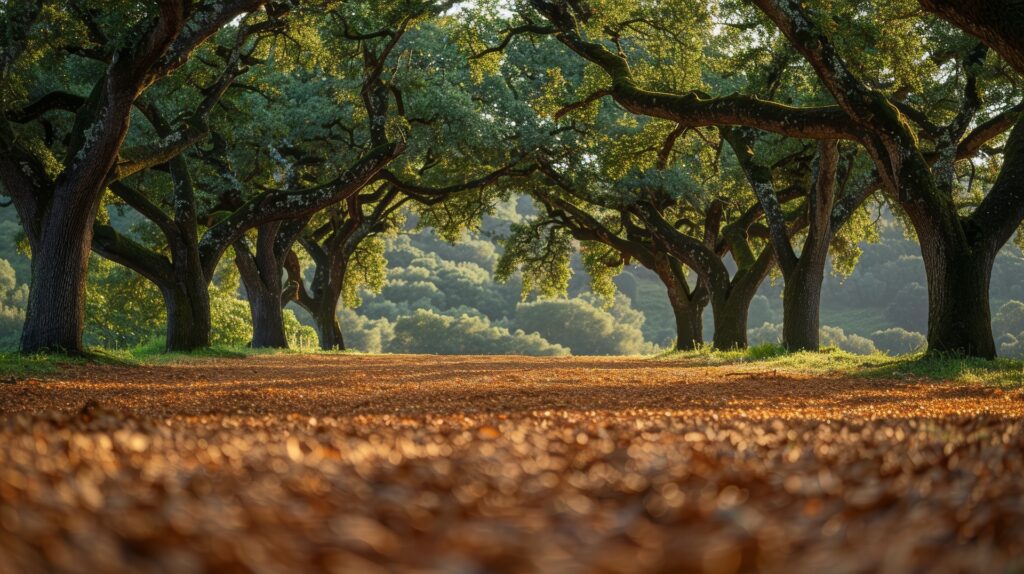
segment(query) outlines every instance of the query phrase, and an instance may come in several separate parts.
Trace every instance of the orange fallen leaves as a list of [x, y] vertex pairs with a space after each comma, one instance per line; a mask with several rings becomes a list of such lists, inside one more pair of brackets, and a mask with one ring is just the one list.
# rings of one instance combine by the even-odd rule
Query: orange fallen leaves
[[83, 367], [51, 379], [0, 386], [0, 572], [237, 571], [479, 571], [626, 572], [649, 571], [1006, 571], [1024, 565], [1024, 402], [1009, 392], [951, 383], [751, 375], [733, 370], [629, 359], [537, 359], [488, 357], [269, 356], [143, 369]]

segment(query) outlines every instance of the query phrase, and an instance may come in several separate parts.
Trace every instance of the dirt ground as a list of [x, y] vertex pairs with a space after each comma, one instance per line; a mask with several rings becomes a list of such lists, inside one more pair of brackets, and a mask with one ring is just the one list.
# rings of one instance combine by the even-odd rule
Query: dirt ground
[[161, 571], [168, 572], [689, 572], [1003, 572], [1024, 569], [1024, 393], [964, 384], [800, 376], [758, 371], [751, 365], [709, 368], [668, 361], [610, 358], [567, 358], [277, 355], [142, 368], [105, 366], [73, 367], [51, 377], [0, 385], [0, 573]]

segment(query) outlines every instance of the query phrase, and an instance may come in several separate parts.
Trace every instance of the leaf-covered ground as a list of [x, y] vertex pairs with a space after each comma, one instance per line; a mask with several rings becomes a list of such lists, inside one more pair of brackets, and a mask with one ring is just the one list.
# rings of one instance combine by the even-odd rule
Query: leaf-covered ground
[[681, 362], [629, 359], [280, 355], [151, 367], [75, 366], [45, 379], [0, 384], [0, 572], [290, 572], [316, 570], [347, 572], [688, 572], [1014, 571], [1024, 566], [1024, 394], [959, 383], [829, 377], [758, 371], [752, 366], [694, 367]]

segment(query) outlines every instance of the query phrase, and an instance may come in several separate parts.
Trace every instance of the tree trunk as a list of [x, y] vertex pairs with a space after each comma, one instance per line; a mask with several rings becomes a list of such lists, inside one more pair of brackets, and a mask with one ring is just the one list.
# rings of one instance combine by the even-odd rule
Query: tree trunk
[[281, 272], [279, 268], [276, 275], [270, 270], [265, 274], [258, 270], [245, 246], [240, 243], [236, 245], [236, 261], [249, 304], [253, 329], [253, 337], [251, 343], [252, 348], [289, 348], [284, 329]]
[[783, 331], [782, 344], [788, 351], [815, 351], [819, 350], [820, 300], [826, 257], [813, 253], [804, 253], [795, 267], [785, 275], [783, 297]]
[[317, 326], [321, 349], [326, 350], [345, 350], [343, 336], [337, 316], [337, 310], [344, 282], [347, 258], [340, 254], [335, 254], [318, 263], [315, 273], [313, 283], [312, 313]]
[[240, 240], [235, 243], [235, 259], [246, 293], [250, 306], [253, 328], [253, 338], [251, 344], [252, 348], [289, 348], [284, 329], [284, 292], [282, 283], [283, 265], [283, 253], [287, 253], [290, 247], [281, 250], [280, 255], [275, 247], [279, 237], [281, 222], [273, 222], [259, 227], [255, 250], [251, 251], [246, 240]]
[[747, 322], [749, 308], [759, 286], [766, 276], [774, 259], [770, 250], [764, 250], [752, 265], [738, 271], [731, 281], [728, 293], [712, 293], [712, 303], [715, 329], [713, 344], [715, 348], [722, 350], [744, 349], [748, 347], [747, 332]]
[[748, 298], [733, 296], [722, 298], [713, 306], [714, 331], [713, 346], [719, 350], [729, 350], [744, 349], [748, 347], [747, 336], [747, 316], [752, 296]]
[[209, 284], [203, 270], [198, 251], [198, 241], [194, 225], [185, 225], [180, 237], [170, 240], [172, 252], [172, 265], [174, 269], [174, 284], [170, 290], [162, 288], [167, 306], [168, 323], [166, 347], [166, 351], [189, 351], [209, 347], [211, 343], [212, 322], [209, 295]]
[[253, 337], [251, 345], [254, 348], [288, 348], [288, 343], [284, 328], [283, 311], [280, 292], [276, 291], [260, 289], [250, 289], [246, 286], [247, 296], [249, 301], [253, 326]]
[[682, 351], [698, 349], [703, 345], [703, 323], [702, 319], [703, 307], [693, 304], [677, 305], [671, 298], [677, 333], [675, 350]]
[[184, 289], [180, 284], [170, 288], [162, 288], [167, 314], [166, 351], [171, 352], [185, 352], [210, 347], [211, 317], [208, 293], [204, 288], [200, 293]]
[[316, 325], [321, 350], [346, 350], [342, 332], [337, 316], [337, 310], [344, 284], [348, 260], [351, 255], [351, 251], [346, 250], [344, 240], [348, 235], [335, 232], [323, 246], [313, 241], [303, 241], [304, 247], [314, 260], [315, 268], [310, 291], [305, 288], [297, 260], [293, 256], [286, 259], [286, 268], [290, 281], [295, 283], [294, 299], [296, 303], [310, 313]]
[[346, 349], [339, 321], [333, 307], [323, 306], [313, 317], [315, 322], [319, 337], [320, 346], [322, 350], [336, 350], [340, 351]]
[[84, 352], [83, 340], [86, 278], [92, 238], [92, 227], [96, 209], [72, 211], [60, 205], [54, 205], [42, 228], [42, 236], [33, 244], [31, 261], [32, 277], [27, 310], [21, 341], [21, 351], [25, 354], [50, 351], [57, 351], [76, 354]]
[[703, 345], [703, 322], [702, 318], [703, 310], [707, 303], [706, 292], [699, 284], [695, 292], [691, 292], [687, 283], [681, 267], [677, 262], [670, 261], [668, 257], [656, 256], [654, 270], [665, 285], [668, 297], [675, 319], [677, 334], [675, 350], [680, 351], [697, 349]]
[[997, 355], [991, 327], [991, 314], [989, 304], [989, 286], [994, 258], [993, 254], [976, 253], [966, 254], [954, 250], [938, 248], [937, 242], [929, 242], [922, 237], [922, 249], [928, 282], [929, 313], [928, 342], [929, 352], [947, 353], [992, 359]]

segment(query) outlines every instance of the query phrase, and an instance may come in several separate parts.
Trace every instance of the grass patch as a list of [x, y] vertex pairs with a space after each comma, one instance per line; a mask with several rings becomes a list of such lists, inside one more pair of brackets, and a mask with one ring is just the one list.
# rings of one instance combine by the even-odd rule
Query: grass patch
[[166, 352], [164, 339], [160, 337], [138, 346], [121, 352], [126, 356], [143, 364], [180, 364], [209, 359], [234, 359], [266, 355], [295, 354], [362, 354], [353, 350], [337, 351], [324, 351], [316, 347], [309, 347], [282, 349], [268, 348], [253, 348], [245, 346], [237, 346], [217, 345], [188, 352]]
[[189, 352], [166, 352], [163, 339], [156, 339], [125, 352], [133, 358], [145, 364], [185, 364], [199, 360], [216, 359], [235, 359], [256, 356], [290, 354], [356, 354], [356, 351], [324, 351], [317, 348], [292, 348], [286, 349], [260, 348], [256, 349], [244, 346], [233, 346], [215, 345], [208, 348], [200, 349]]
[[819, 352], [787, 352], [780, 345], [755, 345], [745, 350], [721, 351], [706, 347], [693, 351], [671, 352], [658, 355], [656, 359], [682, 360], [695, 365], [715, 366], [738, 364], [755, 364], [766, 369], [815, 374], [836, 374], [872, 378], [915, 378], [987, 384], [1007, 389], [1024, 388], [1024, 361], [1002, 358], [992, 361], [975, 358], [920, 353], [898, 356], [891, 356], [880, 353], [869, 355], [857, 355], [832, 348], [826, 348]]
[[864, 368], [859, 374], [863, 376], [891, 378], [906, 377], [914, 377], [965, 382], [982, 383], [1006, 389], [1024, 388], [1024, 362], [1005, 358], [988, 361], [984, 359], [924, 354], [891, 358], [885, 363]]
[[128, 366], [187, 364], [212, 359], [236, 359], [264, 355], [293, 354], [360, 354], [356, 351], [323, 351], [315, 348], [291, 349], [255, 349], [247, 347], [218, 346], [187, 352], [166, 352], [164, 340], [156, 339], [134, 348], [117, 350], [101, 349], [90, 349], [87, 353], [80, 355], [50, 354], [45, 353], [26, 355], [16, 352], [0, 352], [0, 379], [12, 376], [16, 378], [50, 375], [57, 373], [62, 369], [70, 366], [94, 364]]
[[123, 352], [144, 364], [162, 364], [185, 363], [200, 359], [235, 358], [243, 358], [261, 351], [242, 347], [215, 346], [188, 352], [166, 352], [165, 342], [161, 337]]
[[76, 357], [67, 357], [56, 355], [39, 354], [33, 355], [25, 355], [15, 352], [0, 353], [0, 378], [29, 376], [50, 374], [57, 371], [62, 363], [73, 362], [82, 362], [83, 359]]
[[52, 374], [58, 372], [61, 368], [72, 365], [94, 364], [113, 365], [136, 365], [140, 364], [124, 352], [101, 350], [93, 350], [81, 355], [71, 355], [55, 353], [51, 354], [45, 353], [26, 355], [16, 352], [0, 352], [0, 377], [13, 377], [17, 378]]
[[[152, 351], [145, 349], [132, 349], [131, 355], [146, 364], [178, 364], [194, 362], [209, 359], [231, 359], [244, 358], [258, 354], [267, 354], [260, 351], [254, 353], [252, 349], [217, 346], [185, 352], [184, 351], [168, 352], [164, 351], [162, 347], [158, 350]], [[274, 350], [274, 352], [288, 352], [284, 350]]]
[[[858, 377], [896, 379], [904, 378], [927, 379], [986, 384], [1006, 389], [1024, 388], [1024, 361], [1001, 358], [994, 361], [956, 356], [945, 356], [920, 353], [893, 357], [884, 354], [858, 355], [831, 348], [816, 352], [789, 353], [779, 345], [763, 344], [741, 350], [721, 351], [707, 345], [698, 350], [677, 352], [671, 351], [654, 356], [653, 360], [679, 360], [695, 366], [755, 365], [766, 370], [772, 369], [799, 373], [839, 375]], [[68, 366], [91, 364], [130, 366], [184, 364], [213, 359], [234, 359], [266, 355], [291, 354], [362, 354], [356, 351], [323, 351], [316, 349], [254, 349], [246, 347], [216, 346], [191, 352], [165, 353], [162, 339], [128, 350], [93, 350], [84, 355], [43, 354], [25, 355], [15, 352], [0, 352], [0, 379], [11, 377], [20, 378], [53, 374]]]

